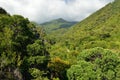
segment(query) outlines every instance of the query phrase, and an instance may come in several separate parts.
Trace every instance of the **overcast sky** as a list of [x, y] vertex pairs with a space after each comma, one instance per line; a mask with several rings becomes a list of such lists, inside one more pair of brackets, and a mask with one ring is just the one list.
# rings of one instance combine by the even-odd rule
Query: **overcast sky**
[[28, 18], [32, 21], [35, 21], [39, 23], [45, 22], [53, 19], [62, 18], [69, 21], [79, 21], [83, 19], [91, 14], [97, 10], [101, 8], [110, 2], [114, 0], [0, 0], [0, 6], [7, 10], [7, 12], [11, 14], [11, 15], [15, 14], [19, 14], [24, 16], [24, 17]]

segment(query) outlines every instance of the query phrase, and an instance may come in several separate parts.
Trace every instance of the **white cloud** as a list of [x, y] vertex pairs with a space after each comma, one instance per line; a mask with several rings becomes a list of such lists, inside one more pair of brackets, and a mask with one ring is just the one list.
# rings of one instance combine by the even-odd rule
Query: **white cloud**
[[32, 21], [35, 21], [40, 23], [43, 22], [58, 18], [63, 18], [67, 20], [78, 21], [82, 20], [83, 19], [92, 13], [104, 6], [108, 3], [114, 0], [0, 0], [0, 3], [1, 7], [5, 8], [10, 14], [18, 14], [23, 15], [23, 16], [28, 18]]

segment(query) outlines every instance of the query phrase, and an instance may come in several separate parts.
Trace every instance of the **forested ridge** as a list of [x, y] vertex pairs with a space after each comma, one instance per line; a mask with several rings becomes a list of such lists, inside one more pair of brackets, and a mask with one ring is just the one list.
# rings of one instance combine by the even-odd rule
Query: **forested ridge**
[[46, 37], [48, 37], [50, 39], [56, 40], [56, 38], [59, 39], [63, 36], [63, 34], [67, 32], [69, 28], [70, 28], [78, 22], [76, 21], [68, 21], [61, 18], [57, 18], [59, 19], [55, 19], [51, 21], [46, 22], [39, 24], [37, 24], [37, 26], [43, 28], [47, 35]]
[[61, 18], [59, 18], [48, 22], [42, 23], [40, 25], [44, 30], [45, 28], [46, 33], [50, 33], [49, 34], [54, 32], [55, 30], [56, 32], [61, 29], [65, 29], [69, 28], [78, 22], [74, 21], [70, 21], [72, 22], [68, 21], [67, 21]]
[[108, 4], [107, 5], [84, 20], [65, 30], [60, 29], [56, 31], [49, 31], [53, 34], [48, 34], [43, 28], [39, 26], [20, 15], [11, 15], [6, 11], [2, 8], [0, 8], [0, 80], [120, 80], [120, 0], [115, 0], [115, 1]]

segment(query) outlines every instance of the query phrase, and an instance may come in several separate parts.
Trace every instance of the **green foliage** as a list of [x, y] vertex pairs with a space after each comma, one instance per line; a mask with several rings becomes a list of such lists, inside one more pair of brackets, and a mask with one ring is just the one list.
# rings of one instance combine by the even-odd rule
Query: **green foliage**
[[[99, 77], [98, 73], [100, 72], [95, 71], [97, 72], [93, 71], [94, 66], [90, 63], [88, 63], [84, 61], [80, 61], [80, 64], [82, 65], [74, 65], [70, 67], [72, 68], [69, 69], [67, 73], [68, 73], [68, 80], [100, 80]], [[98, 76], [98, 78], [95, 77]]]
[[21, 80], [23, 79], [28, 80], [32, 77], [31, 76], [28, 70], [30, 68], [37, 68], [39, 70], [46, 70], [48, 61], [49, 61], [49, 54], [47, 50], [45, 45], [43, 36], [40, 36], [44, 34], [43, 32], [37, 29], [36, 28], [34, 24], [30, 23], [28, 19], [26, 19], [23, 17], [19, 15], [15, 15], [11, 16], [5, 13], [8, 13], [3, 10], [0, 7], [0, 62], [0, 79], [5, 80]]
[[35, 43], [31, 44], [27, 46], [27, 50], [29, 55], [34, 56], [38, 55], [43, 56], [45, 55], [44, 52], [45, 54], [44, 50], [45, 52], [44, 48], [45, 50], [44, 44], [42, 40], [36, 40]]
[[30, 69], [29, 70], [30, 74], [32, 75], [34, 79], [31, 80], [50, 80], [47, 78], [43, 77], [44, 72], [39, 70], [40, 69], [32, 68]]
[[[92, 48], [94, 49], [89, 49], [82, 52], [81, 52], [77, 58], [78, 59], [77, 64], [71, 66], [71, 68], [67, 71], [68, 79], [69, 80], [91, 80], [89, 79], [94, 80], [116, 80], [120, 79], [119, 75], [116, 75], [120, 73], [120, 59], [117, 54], [112, 52], [109, 50], [105, 50], [102, 48]], [[118, 68], [119, 66], [119, 70]]]
[[60, 80], [62, 79], [66, 80], [67, 79], [66, 74], [66, 70], [70, 67], [70, 63], [67, 61], [65, 61], [59, 58], [60, 57], [55, 57], [57, 58], [54, 58], [49, 62], [48, 67], [50, 71], [51, 76], [52, 78], [57, 77], [59, 77]]

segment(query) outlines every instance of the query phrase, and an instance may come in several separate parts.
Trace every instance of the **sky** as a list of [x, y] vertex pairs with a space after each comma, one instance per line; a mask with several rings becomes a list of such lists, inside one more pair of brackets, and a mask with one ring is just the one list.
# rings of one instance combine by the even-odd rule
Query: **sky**
[[30, 21], [34, 21], [38, 23], [41, 23], [49, 21], [54, 19], [61, 18], [62, 18], [69, 21], [80, 21], [87, 17], [104, 6], [114, 0], [0, 0], [0, 7], [1, 7], [8, 11], [7, 12], [11, 14], [11, 15], [16, 14], [24, 16], [25, 18], [29, 18]]

